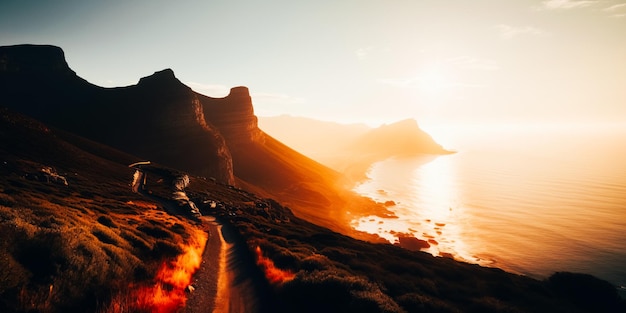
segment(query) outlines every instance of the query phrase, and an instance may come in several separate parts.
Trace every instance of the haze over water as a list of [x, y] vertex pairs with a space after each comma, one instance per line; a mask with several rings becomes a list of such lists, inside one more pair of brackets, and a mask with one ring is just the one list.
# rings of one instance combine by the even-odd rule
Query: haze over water
[[438, 130], [433, 131], [435, 139], [459, 153], [445, 156], [394, 158], [374, 164], [368, 172], [369, 180], [355, 187], [355, 191], [380, 201], [393, 200], [398, 204], [389, 208], [397, 214], [398, 219], [384, 219], [372, 216], [353, 221], [354, 228], [376, 233], [393, 241], [395, 232], [411, 233], [421, 239], [435, 241], [427, 251], [437, 255], [449, 253], [458, 259], [495, 267], [543, 279], [556, 271], [567, 271], [589, 273], [622, 287], [622, 295], [626, 284], [626, 241], [623, 234], [626, 229], [626, 128], [613, 125], [604, 127], [491, 127], [456, 128], [437, 136]]

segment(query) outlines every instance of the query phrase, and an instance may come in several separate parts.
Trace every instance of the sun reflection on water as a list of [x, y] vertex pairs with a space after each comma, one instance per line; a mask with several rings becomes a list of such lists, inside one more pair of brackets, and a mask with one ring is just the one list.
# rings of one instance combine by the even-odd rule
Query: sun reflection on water
[[[371, 179], [357, 186], [354, 190], [379, 202], [391, 201], [397, 202], [390, 209], [395, 212], [398, 218], [386, 218], [375, 216], [360, 217], [352, 222], [353, 227], [358, 230], [377, 234], [393, 243], [398, 242], [398, 237], [409, 235], [428, 242], [430, 247], [421, 250], [437, 256], [446, 256], [468, 261], [471, 259], [461, 236], [464, 226], [463, 209], [459, 204], [459, 194], [456, 170], [452, 156], [430, 157], [394, 158], [373, 165], [369, 172]], [[393, 180], [405, 182], [398, 184], [387, 184]], [[383, 183], [387, 189], [382, 189]], [[398, 201], [403, 198], [405, 202]]]

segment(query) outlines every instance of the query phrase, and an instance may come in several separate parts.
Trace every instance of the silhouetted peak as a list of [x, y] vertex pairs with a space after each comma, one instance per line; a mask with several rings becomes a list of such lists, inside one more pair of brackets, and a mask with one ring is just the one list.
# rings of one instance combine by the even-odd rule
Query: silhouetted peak
[[171, 79], [175, 79], [175, 75], [172, 69], [168, 68], [160, 71], [156, 71], [152, 76], [153, 77], [166, 78]]
[[168, 68], [160, 71], [158, 71], [149, 76], [144, 77], [140, 79], [138, 85], [149, 85], [153, 87], [178, 86], [184, 86], [175, 76], [173, 70]]
[[226, 97], [238, 97], [236, 98], [243, 97], [250, 97], [249, 89], [247, 87], [243, 86], [238, 86], [230, 89], [230, 92], [228, 96]]
[[386, 124], [372, 130], [361, 137], [357, 142], [355, 146], [356, 150], [365, 151], [371, 151], [371, 147], [376, 147], [382, 155], [387, 156], [413, 154], [417, 153], [438, 154], [450, 153], [434, 141], [431, 136], [422, 130], [415, 119], [406, 119], [390, 124]]
[[23, 45], [5, 46], [0, 47], [0, 73], [18, 73], [22, 74], [39, 73], [70, 74], [75, 75], [66, 62], [63, 50], [59, 47], [50, 45], [34, 45], [27, 44]]

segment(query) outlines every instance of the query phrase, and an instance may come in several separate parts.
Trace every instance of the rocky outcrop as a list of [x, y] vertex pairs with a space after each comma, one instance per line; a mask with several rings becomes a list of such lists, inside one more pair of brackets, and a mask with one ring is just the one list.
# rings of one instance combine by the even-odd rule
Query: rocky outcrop
[[209, 122], [217, 127], [230, 144], [231, 147], [235, 147], [243, 143], [248, 143], [254, 141], [262, 140], [262, 133], [258, 127], [257, 118], [254, 114], [252, 101], [247, 87], [239, 86], [231, 89], [229, 94], [223, 98], [213, 98], [200, 95], [201, 101], [204, 107], [204, 113]]
[[63, 50], [59, 47], [47, 45], [17, 45], [13, 46], [6, 46], [0, 47], [0, 73], [24, 74], [43, 73], [49, 74], [75, 76], [75, 72], [70, 69], [66, 62]]

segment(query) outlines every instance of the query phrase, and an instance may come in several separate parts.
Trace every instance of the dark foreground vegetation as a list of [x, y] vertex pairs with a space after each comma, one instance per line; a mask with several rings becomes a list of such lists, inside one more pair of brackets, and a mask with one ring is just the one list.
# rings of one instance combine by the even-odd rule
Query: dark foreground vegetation
[[[131, 192], [129, 184], [133, 173], [126, 165], [139, 160], [131, 156], [95, 143], [51, 129], [33, 120], [2, 108], [0, 118], [0, 312], [150, 312], [125, 296], [130, 290], [152, 284], [158, 267], [163, 261], [176, 257], [199, 226], [185, 217], [168, 213], [158, 204]], [[204, 213], [218, 216], [241, 251], [235, 261], [258, 264], [258, 272], [265, 273], [267, 292], [264, 296], [276, 311], [283, 312], [625, 312], [625, 305], [609, 283], [584, 274], [558, 273], [543, 281], [417, 252], [413, 252], [387, 244], [374, 244], [354, 239], [304, 221], [274, 200], [261, 198], [246, 191], [193, 176], [187, 193]]]

